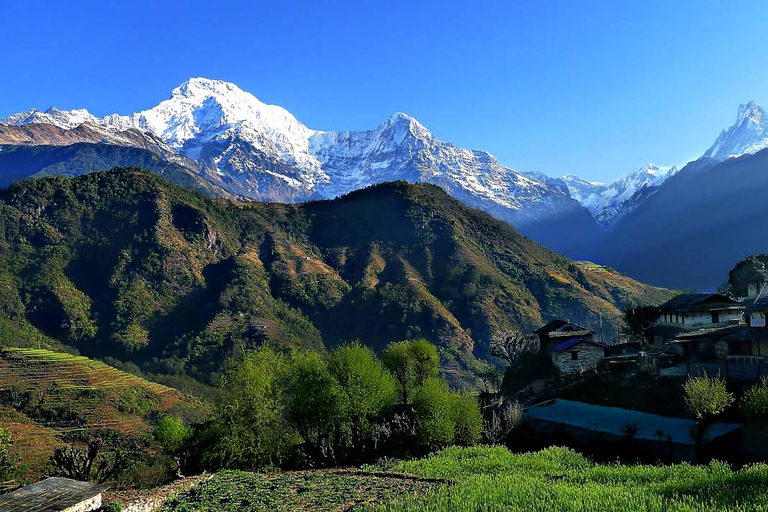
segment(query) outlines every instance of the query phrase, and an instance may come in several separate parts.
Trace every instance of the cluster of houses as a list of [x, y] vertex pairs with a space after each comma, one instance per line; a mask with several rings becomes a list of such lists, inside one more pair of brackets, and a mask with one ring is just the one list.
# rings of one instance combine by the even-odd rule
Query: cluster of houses
[[[679, 295], [659, 306], [659, 315], [656, 323], [647, 330], [645, 343], [650, 348], [686, 359], [721, 360], [730, 359], [759, 361], [768, 356], [768, 270], [757, 269], [747, 278], [746, 295], [735, 299], [716, 293], [687, 293]], [[541, 350], [550, 355], [554, 364], [564, 373], [580, 372], [596, 366], [604, 359], [630, 352], [637, 354], [637, 344], [608, 345], [594, 339], [594, 331], [563, 320], [554, 320], [534, 332], [539, 337]]]

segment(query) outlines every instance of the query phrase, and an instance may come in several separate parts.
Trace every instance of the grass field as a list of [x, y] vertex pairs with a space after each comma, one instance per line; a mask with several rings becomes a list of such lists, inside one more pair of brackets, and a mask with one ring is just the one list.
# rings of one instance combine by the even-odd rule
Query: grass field
[[[395, 473], [359, 477], [354, 471], [310, 471], [263, 475], [238, 472], [220, 472], [209, 482], [166, 505], [162, 512], [241, 512], [304, 510], [321, 511], [408, 512], [597, 511], [727, 511], [768, 510], [768, 465], [756, 465], [735, 472], [723, 464], [715, 462], [705, 466], [683, 464], [667, 466], [596, 464], [570, 449], [552, 448], [529, 454], [515, 454], [502, 447], [454, 448], [444, 450], [424, 459], [399, 463], [394, 468]], [[403, 474], [417, 478], [412, 480], [401, 478]]]
[[687, 464], [667, 466], [596, 464], [574, 451], [562, 448], [551, 448], [532, 454], [514, 454], [504, 448], [477, 447], [468, 449], [450, 448], [422, 460], [400, 463], [395, 470], [431, 478], [444, 478], [454, 481], [454, 485], [441, 487], [421, 497], [408, 496], [369, 508], [375, 512], [500, 511], [616, 511], [620, 510], [669, 511], [711, 511], [768, 510], [768, 465], [757, 465], [735, 472], [722, 463], [714, 462], [707, 466], [694, 466]]
[[15, 348], [3, 347], [0, 351], [0, 426], [10, 431], [25, 462], [30, 465], [28, 476], [37, 477], [54, 448], [98, 430], [107, 430], [138, 440], [149, 432], [152, 418], [160, 413], [181, 407], [195, 406], [193, 402], [183, 394], [171, 388], [136, 377], [89, 358], [41, 349]]

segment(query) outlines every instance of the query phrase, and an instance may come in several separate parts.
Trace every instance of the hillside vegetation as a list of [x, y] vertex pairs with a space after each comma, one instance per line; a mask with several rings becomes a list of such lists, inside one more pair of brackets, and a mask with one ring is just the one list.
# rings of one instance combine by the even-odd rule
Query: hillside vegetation
[[70, 442], [82, 441], [88, 434], [99, 431], [111, 433], [119, 438], [137, 443], [138, 449], [148, 448], [143, 439], [151, 431], [151, 425], [160, 414], [171, 412], [181, 415], [198, 407], [196, 403], [174, 389], [127, 374], [103, 363], [80, 356], [40, 349], [2, 348], [0, 352], [0, 428], [10, 432], [15, 442], [15, 450], [23, 455], [23, 462], [29, 466], [26, 472], [29, 476], [39, 475], [54, 448]]
[[229, 355], [263, 344], [318, 349], [356, 339], [378, 350], [393, 340], [422, 337], [440, 346], [443, 369], [461, 377], [476, 356], [487, 357], [490, 333], [495, 329], [516, 326], [529, 331], [555, 316], [594, 326], [600, 317], [617, 320], [620, 308], [630, 304], [662, 302], [670, 292], [638, 283], [604, 267], [575, 263], [528, 240], [506, 224], [453, 200], [438, 187], [397, 182], [372, 187], [335, 200], [295, 205], [217, 201], [136, 169], [121, 169], [73, 178], [46, 178], [19, 183], [0, 193], [0, 338], [4, 344], [17, 346], [65, 344], [91, 357], [114, 357], [140, 366], [145, 372], [192, 376], [203, 382], [214, 383]]

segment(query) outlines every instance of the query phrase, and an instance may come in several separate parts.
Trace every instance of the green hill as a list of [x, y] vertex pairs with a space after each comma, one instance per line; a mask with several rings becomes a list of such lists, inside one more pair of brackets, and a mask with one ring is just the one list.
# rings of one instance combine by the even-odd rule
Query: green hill
[[418, 336], [439, 344], [444, 369], [461, 376], [475, 357], [487, 357], [490, 334], [494, 329], [515, 326], [530, 330], [557, 316], [591, 326], [618, 319], [619, 309], [629, 304], [663, 302], [670, 294], [666, 290], [645, 286], [607, 268], [568, 260], [519, 235], [511, 226], [453, 200], [438, 187], [400, 182], [378, 185], [335, 200], [294, 205], [243, 203], [212, 199], [136, 169], [120, 169], [72, 178], [46, 178], [17, 183], [0, 194], [0, 339], [7, 345], [66, 344], [91, 357], [112, 357], [138, 365], [146, 372], [192, 376], [203, 382], [214, 382], [228, 356], [261, 343], [322, 349], [342, 341], [357, 339], [377, 349], [394, 340]]

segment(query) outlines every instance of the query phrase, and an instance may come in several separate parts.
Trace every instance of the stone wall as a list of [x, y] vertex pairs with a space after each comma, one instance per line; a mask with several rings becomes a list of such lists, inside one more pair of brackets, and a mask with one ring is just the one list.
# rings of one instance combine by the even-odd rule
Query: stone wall
[[84, 501], [83, 501], [78, 504], [65, 509], [61, 512], [90, 512], [95, 511], [101, 507], [102, 503], [102, 495], [100, 494], [92, 498]]
[[[578, 343], [569, 349], [562, 352], [556, 352], [552, 354], [552, 360], [556, 367], [563, 373], [580, 373], [595, 368], [604, 358], [604, 348], [587, 343]], [[574, 359], [572, 353], [578, 352], [578, 359]]]

